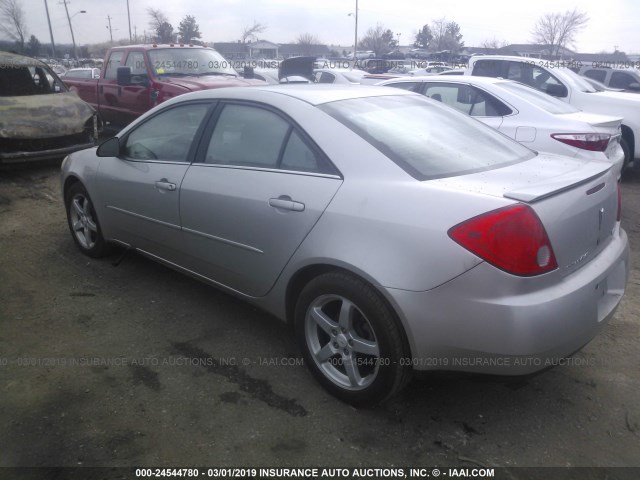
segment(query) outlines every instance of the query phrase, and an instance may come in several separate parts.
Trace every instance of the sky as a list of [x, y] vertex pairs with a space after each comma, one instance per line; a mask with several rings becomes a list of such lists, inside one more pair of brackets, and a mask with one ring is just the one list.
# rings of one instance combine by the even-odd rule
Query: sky
[[[539, 0], [533, 2], [521, 2], [517, 0], [358, 0], [358, 29], [359, 37], [378, 23], [398, 34], [401, 46], [411, 44], [418, 29], [436, 19], [442, 18], [459, 23], [465, 46], [480, 46], [484, 40], [493, 39], [510, 43], [532, 43], [531, 31], [536, 20], [544, 14], [571, 10], [575, 7], [587, 13], [590, 19], [585, 29], [576, 36], [575, 48], [582, 53], [595, 53], [617, 49], [628, 53], [640, 53], [640, 2], [636, 0]], [[176, 30], [184, 15], [193, 15], [199, 25], [203, 40], [207, 42], [238, 41], [244, 27], [251, 25], [255, 21], [269, 26], [259, 37], [276, 43], [294, 43], [299, 34], [306, 33], [314, 34], [322, 43], [346, 46], [353, 45], [355, 18], [348, 14], [355, 12], [356, 0], [173, 0], [169, 1], [129, 0], [132, 31], [142, 36], [145, 30], [149, 33], [147, 7], [158, 8], [165, 13]], [[109, 41], [108, 17], [110, 16], [114, 40], [130, 37], [127, 16], [127, 0], [67, 0], [77, 45]], [[43, 43], [50, 43], [45, 6], [48, 2], [55, 43], [72, 43], [63, 0], [20, 0], [26, 13], [27, 33], [35, 35]]]

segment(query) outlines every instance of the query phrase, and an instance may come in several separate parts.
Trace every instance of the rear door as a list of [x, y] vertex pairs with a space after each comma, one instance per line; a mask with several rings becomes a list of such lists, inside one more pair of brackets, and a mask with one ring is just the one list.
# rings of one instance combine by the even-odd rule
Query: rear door
[[292, 255], [315, 224], [342, 183], [339, 173], [309, 138], [286, 117], [276, 111], [254, 104], [225, 103], [220, 106], [215, 119], [205, 134], [195, 162], [189, 169], [182, 183], [180, 209], [185, 247], [189, 253], [188, 268], [225, 286], [252, 296], [261, 296], [267, 293]]

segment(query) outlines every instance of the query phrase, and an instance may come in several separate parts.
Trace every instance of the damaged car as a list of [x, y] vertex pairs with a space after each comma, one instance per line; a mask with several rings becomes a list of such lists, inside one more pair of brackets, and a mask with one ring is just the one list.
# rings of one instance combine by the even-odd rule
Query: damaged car
[[98, 136], [99, 125], [95, 110], [76, 95], [70, 92], [56, 74], [44, 63], [32, 58], [0, 51], [0, 164], [8, 164], [62, 158], [69, 153], [94, 146]]

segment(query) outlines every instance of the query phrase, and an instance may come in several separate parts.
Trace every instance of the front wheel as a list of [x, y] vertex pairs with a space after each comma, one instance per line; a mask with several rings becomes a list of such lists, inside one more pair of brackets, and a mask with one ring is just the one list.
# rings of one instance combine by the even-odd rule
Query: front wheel
[[84, 254], [94, 258], [101, 257], [107, 254], [109, 250], [109, 245], [105, 242], [96, 213], [90, 198], [86, 190], [83, 185], [79, 183], [75, 183], [70, 187], [65, 196], [65, 204], [69, 228], [75, 243]]
[[339, 271], [320, 275], [305, 286], [298, 299], [295, 312], [296, 336], [307, 364], [314, 375], [328, 391], [345, 402], [355, 405], [363, 405], [379, 403], [397, 393], [410, 380], [411, 370], [402, 360], [410, 356], [401, 328], [393, 313], [380, 296], [371, 286], [355, 277]]

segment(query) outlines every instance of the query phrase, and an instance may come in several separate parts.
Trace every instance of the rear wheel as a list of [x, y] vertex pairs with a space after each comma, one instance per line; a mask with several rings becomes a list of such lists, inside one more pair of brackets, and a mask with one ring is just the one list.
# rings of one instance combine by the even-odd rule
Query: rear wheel
[[340, 399], [353, 405], [362, 405], [378, 403], [392, 396], [405, 386], [411, 375], [411, 369], [402, 361], [410, 355], [400, 327], [393, 313], [375, 290], [369, 285], [356, 277], [340, 272], [332, 272], [320, 276], [311, 281], [302, 291], [298, 299], [295, 312], [296, 336], [308, 366], [314, 375], [327, 390]]
[[624, 138], [620, 139], [620, 144], [624, 153], [624, 163], [622, 169], [623, 173], [631, 161], [631, 150], [629, 146]]
[[96, 213], [91, 200], [84, 186], [80, 183], [75, 183], [70, 187], [65, 196], [65, 203], [69, 228], [75, 243], [84, 254], [95, 258], [105, 256], [109, 251], [109, 245], [105, 242]]

